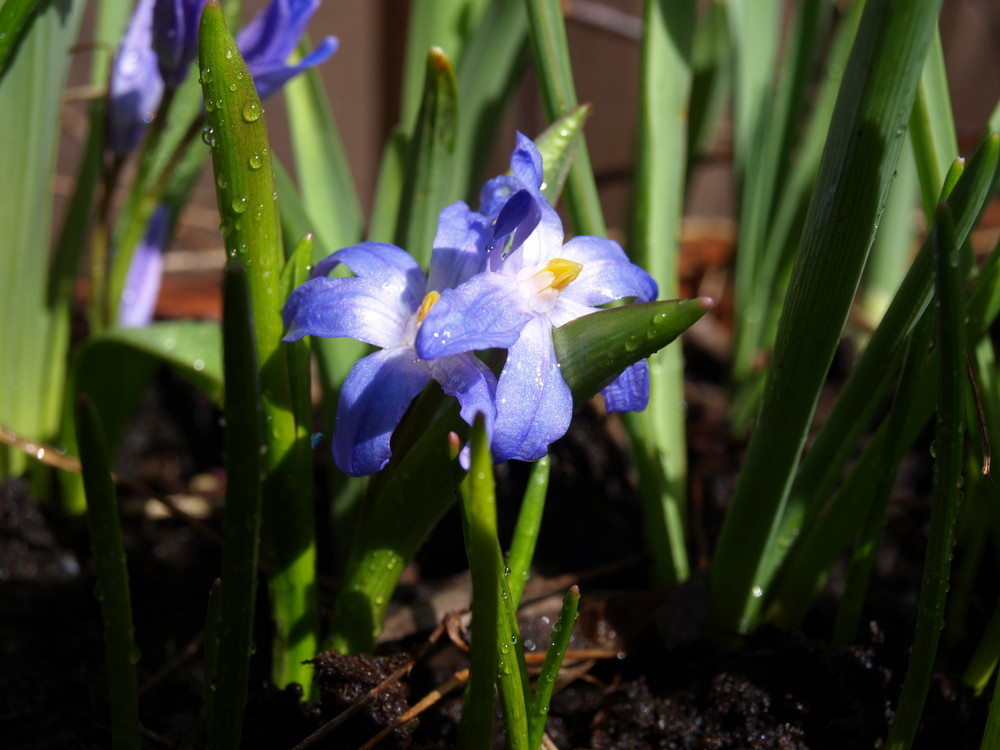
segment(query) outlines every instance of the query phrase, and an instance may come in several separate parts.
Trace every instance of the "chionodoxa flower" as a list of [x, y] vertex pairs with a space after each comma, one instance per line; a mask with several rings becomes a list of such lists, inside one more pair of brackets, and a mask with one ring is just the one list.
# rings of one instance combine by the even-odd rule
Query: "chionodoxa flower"
[[[368, 242], [338, 251], [317, 265], [310, 279], [291, 294], [283, 312], [289, 342], [307, 335], [352, 337], [382, 348], [354, 365], [341, 391], [333, 440], [334, 461], [347, 474], [361, 475], [380, 470], [390, 459], [390, 437], [412, 400], [432, 378], [446, 393], [458, 397], [463, 419], [470, 424], [477, 412], [485, 414], [494, 460], [536, 460], [568, 429], [573, 405], [571, 392], [562, 377], [552, 343], [552, 328], [596, 311], [598, 305], [625, 298], [647, 301], [656, 298], [657, 286], [649, 275], [629, 261], [618, 243], [597, 237], [577, 237], [564, 245], [561, 221], [542, 193], [542, 159], [533, 142], [519, 133], [511, 161], [512, 175], [493, 178], [481, 190], [479, 212], [459, 202], [441, 211], [427, 281], [412, 256], [396, 246]], [[648, 364], [643, 360], [630, 367], [603, 390], [609, 410], [643, 409], [648, 399]], [[498, 380], [474, 352], [495, 348], [508, 349], [507, 359]], [[348, 266], [356, 277], [327, 278], [339, 262]]]

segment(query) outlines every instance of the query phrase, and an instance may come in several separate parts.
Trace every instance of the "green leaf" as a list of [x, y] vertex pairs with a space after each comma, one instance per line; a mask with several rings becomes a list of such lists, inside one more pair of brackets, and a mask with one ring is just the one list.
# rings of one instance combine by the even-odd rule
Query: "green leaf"
[[542, 739], [554, 688], [565, 654], [569, 646], [578, 614], [580, 595], [579, 586], [573, 585], [565, 595], [560, 612], [552, 630], [551, 639], [537, 682], [536, 692], [529, 711], [529, 747], [535, 750], [542, 746]]
[[[60, 105], [71, 56], [68, 49], [75, 42], [84, 4], [75, 2], [68, 9], [60, 4], [46, 4], [27, 27], [0, 85], [0, 153], [4, 154], [4, 178], [0, 187], [0, 226], [4, 226], [4, 240], [0, 245], [0, 348], [8, 364], [0, 381], [0, 423], [35, 440], [52, 441], [58, 428], [65, 367], [65, 351], [68, 338], [68, 321], [64, 312], [49, 306], [49, 228], [52, 224], [52, 178], [60, 129]], [[22, 472], [26, 464], [23, 454], [0, 447], [0, 477]]]
[[500, 585], [503, 575], [502, 565], [498, 558], [496, 499], [493, 464], [483, 415], [477, 415], [470, 435], [471, 464], [462, 498], [465, 543], [472, 583], [472, 613], [469, 680], [460, 727], [460, 743], [462, 747], [485, 750], [492, 748], [494, 687], [498, 673], [511, 671], [510, 643], [501, 644], [508, 656], [504, 660], [498, 643], [501, 593]]
[[[330, 251], [358, 243], [362, 238], [362, 221], [360, 203], [334, 117], [318, 69], [312, 68], [299, 75], [283, 88], [296, 168], [304, 208], [313, 224], [306, 229], [321, 238], [321, 244]], [[305, 53], [306, 49], [300, 45], [300, 53]]]
[[374, 241], [391, 242], [395, 239], [406, 173], [406, 156], [408, 148], [408, 138], [399, 128], [390, 134], [383, 150], [376, 186], [374, 201], [368, 228], [368, 239]]
[[520, 603], [526, 582], [530, 573], [531, 562], [534, 554], [542, 520], [550, 473], [551, 459], [546, 455], [537, 461], [533, 466], [522, 501], [507, 557], [508, 579], [512, 607], [516, 610]]
[[573, 163], [578, 137], [582, 137], [583, 127], [593, 108], [586, 104], [575, 108], [553, 122], [534, 141], [541, 156], [544, 169], [544, 182], [541, 192], [552, 205], [557, 203], [565, 185]]
[[[561, 3], [557, 0], [525, 0], [536, 72], [547, 117], [552, 122], [578, 106], [574, 85]], [[574, 161], [566, 187], [566, 201], [572, 224], [578, 234], [605, 236], [607, 232], [585, 141], [581, 135], [577, 146]]]
[[267, 447], [255, 344], [254, 322], [247, 272], [242, 259], [236, 258], [227, 264], [223, 288], [223, 351], [227, 388], [225, 408], [226, 489], [221, 601], [219, 605], [218, 640], [214, 680], [215, 690], [210, 704], [214, 709], [208, 717], [208, 749], [213, 750], [237, 750], [240, 745], [247, 694], [256, 596], [262, 497], [260, 479]]
[[0, 8], [0, 83], [8, 70], [14, 54], [25, 35], [29, 24], [39, 5], [38, 0], [6, 0]]
[[118, 515], [117, 499], [99, 415], [93, 404], [82, 395], [76, 403], [77, 440], [81, 448], [81, 467], [88, 504], [87, 521], [97, 579], [97, 588], [104, 624], [104, 635], [108, 672], [109, 701], [111, 710], [111, 746], [114, 750], [139, 749], [138, 695], [136, 669], [139, 653], [135, 644], [126, 560]]
[[903, 4], [882, 0], [868, 0], [840, 91], [830, 133], [810, 205], [766, 383], [760, 415], [737, 487], [723, 526], [710, 577], [710, 616], [717, 632], [745, 632], [753, 628], [759, 616], [762, 592], [768, 590], [772, 569], [769, 558], [813, 413], [852, 303], [898, 157], [924, 58], [935, 27], [942, 0], [921, 0]]
[[271, 154], [263, 112], [254, 82], [231, 34], [227, 29], [217, 0], [209, 0], [202, 15], [199, 39], [199, 60], [206, 115], [205, 139], [211, 148], [222, 230], [229, 259], [239, 259], [247, 270], [261, 380], [261, 397], [268, 427], [264, 485], [264, 542], [269, 564], [269, 586], [275, 623], [272, 674], [275, 683], [282, 687], [293, 681], [311, 687], [311, 669], [303, 664], [317, 652], [319, 622], [315, 586], [315, 533], [313, 527], [312, 460], [309, 431], [311, 416], [298, 413], [302, 401], [297, 395], [308, 391], [309, 372], [300, 366], [302, 358], [283, 348], [282, 293], [280, 278], [284, 262]]
[[[654, 276], [661, 296], [672, 300], [679, 296], [679, 260], [686, 166], [679, 154], [684, 154], [687, 140], [687, 116], [691, 79], [690, 46], [694, 25], [696, 3], [650, 0], [646, 3], [640, 79], [640, 97], [629, 249], [632, 259]], [[684, 537], [687, 459], [683, 385], [683, 360], [681, 347], [672, 347], [650, 358], [650, 401], [645, 414], [626, 417], [625, 423], [634, 452], [649, 454], [651, 461], [636, 461], [644, 502], [646, 544], [654, 558], [654, 576], [667, 586], [688, 578], [689, 565]]]
[[585, 401], [614, 379], [627, 367], [670, 343], [695, 322], [711, 307], [711, 300], [706, 297], [690, 300], [661, 301], [621, 306], [584, 316], [553, 330], [553, 342], [563, 376], [578, 401]]
[[890, 750], [904, 750], [910, 747], [917, 732], [931, 680], [944, 618], [962, 482], [965, 415], [966, 366], [967, 356], [959, 252], [949, 209], [943, 203], [936, 212], [932, 233], [935, 259], [936, 335], [940, 369], [935, 436], [935, 459], [930, 526], [919, 597], [916, 627], [909, 663], [898, 704], [885, 746]]
[[[414, 0], [409, 6], [405, 59], [402, 66], [403, 78], [400, 124], [406, 134], [412, 133], [421, 107], [421, 92], [424, 86], [423, 65], [428, 52], [433, 46], [442, 49], [451, 61], [462, 60], [467, 48], [475, 49], [472, 42], [473, 29], [479, 26], [487, 0]], [[492, 29], [497, 34], [502, 33], [504, 29]]]
[[440, 48], [432, 48], [427, 58], [424, 96], [413, 135], [409, 142], [398, 224], [395, 233], [395, 244], [409, 251], [423, 268], [428, 268], [439, 212], [455, 198], [454, 171], [458, 110], [456, 78], [451, 62]]

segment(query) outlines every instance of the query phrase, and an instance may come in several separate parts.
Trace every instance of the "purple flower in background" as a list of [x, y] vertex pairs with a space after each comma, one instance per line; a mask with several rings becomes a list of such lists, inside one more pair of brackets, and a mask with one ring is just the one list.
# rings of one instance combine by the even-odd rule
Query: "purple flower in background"
[[163, 81], [157, 69], [156, 55], [151, 47], [153, 7], [155, 0], [139, 0], [111, 67], [109, 89], [108, 144], [117, 156], [123, 157], [137, 145], [146, 126], [154, 117], [163, 93]]
[[274, 0], [245, 26], [236, 37], [237, 44], [247, 63], [261, 99], [268, 97], [301, 71], [325, 61], [337, 50], [338, 42], [335, 37], [328, 36], [308, 55], [293, 66], [286, 66], [286, 61], [298, 44], [310, 19], [319, 5], [319, 0]]
[[157, 56], [159, 70], [166, 85], [173, 88], [179, 85], [187, 75], [188, 67], [197, 58], [198, 40], [198, 31], [202, 12], [207, 0], [156, 0], [152, 22], [152, 44]]
[[[415, 340], [418, 356], [432, 361], [464, 352], [500, 347], [509, 349], [507, 360], [496, 387], [496, 420], [491, 434], [494, 460], [536, 460], [544, 455], [549, 444], [565, 433], [571, 419], [572, 395], [561, 374], [552, 341], [552, 329], [595, 311], [597, 306], [629, 296], [645, 302], [656, 298], [657, 284], [647, 273], [629, 261], [620, 246], [612, 240], [587, 236], [576, 237], [564, 245], [561, 220], [541, 194], [542, 174], [541, 158], [531, 140], [519, 134], [512, 162], [513, 179], [499, 192], [508, 196], [507, 203], [484, 201], [484, 209], [496, 214], [488, 268], [452, 289], [442, 291], [439, 301], [427, 314]], [[611, 411], [644, 409], [648, 400], [648, 363], [643, 359], [627, 369], [602, 392]], [[489, 222], [489, 216], [466, 209], [449, 215], [453, 233]]]
[[[295, 341], [307, 335], [330, 337], [348, 336], [381, 348], [356, 362], [341, 388], [333, 440], [333, 456], [340, 470], [358, 477], [380, 471], [391, 458], [390, 437], [412, 401], [432, 378], [438, 382], [446, 394], [458, 397], [462, 419], [471, 424], [477, 412], [485, 414], [488, 430], [493, 422], [496, 380], [489, 368], [470, 353], [458, 352], [430, 361], [418, 358], [413, 342], [422, 323], [439, 298], [438, 291], [430, 289], [422, 271], [410, 255], [398, 247], [383, 243], [367, 242], [337, 251], [317, 265], [310, 279], [292, 292], [282, 312], [287, 331], [284, 341]], [[437, 266], [456, 256], [436, 253], [431, 258], [431, 279], [449, 276]], [[355, 277], [327, 278], [329, 272], [341, 262], [354, 272]], [[470, 262], [463, 265], [471, 274], [483, 265]]]
[[118, 311], [118, 323], [123, 327], [141, 327], [149, 324], [152, 320], [161, 284], [164, 263], [163, 256], [171, 217], [169, 207], [161, 205], [155, 211], [150, 221], [144, 238], [137, 246], [130, 265]]

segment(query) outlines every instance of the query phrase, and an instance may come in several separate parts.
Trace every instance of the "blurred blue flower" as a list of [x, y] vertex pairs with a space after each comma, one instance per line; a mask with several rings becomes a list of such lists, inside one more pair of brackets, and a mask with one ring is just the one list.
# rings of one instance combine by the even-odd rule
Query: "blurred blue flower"
[[[123, 157], [139, 143], [145, 126], [152, 120], [161, 101], [165, 85], [174, 88], [182, 82], [197, 54], [198, 29], [202, 11], [207, 0], [139, 0], [112, 68], [109, 89], [108, 144], [117, 156]], [[320, 0], [272, 0], [237, 36], [237, 44], [246, 61], [261, 99], [267, 98], [297, 74], [328, 59], [338, 48], [337, 38], [328, 36], [308, 55], [294, 65], [285, 65], [286, 61], [296, 47], [318, 5]]]
[[164, 87], [162, 79], [157, 69], [156, 55], [151, 46], [152, 34], [152, 19], [154, 0], [139, 0], [111, 67], [109, 84], [108, 145], [117, 156], [123, 157], [137, 145], [146, 126], [154, 117], [162, 96]]
[[163, 254], [170, 224], [171, 214], [168, 206], [160, 205], [154, 213], [147, 227], [146, 234], [137, 246], [129, 268], [118, 311], [118, 323], [123, 327], [141, 327], [149, 324], [153, 317], [160, 289], [163, 271]]
[[[391, 458], [390, 437], [414, 398], [431, 379], [436, 380], [446, 394], [458, 397], [462, 419], [471, 424], [477, 412], [486, 415], [488, 430], [493, 422], [496, 380], [489, 368], [470, 353], [458, 352], [429, 361], [417, 357], [413, 342], [424, 319], [440, 297], [438, 291], [430, 287], [416, 261], [402, 249], [385, 243], [367, 242], [337, 251], [317, 265], [310, 279], [292, 292], [282, 312], [287, 331], [284, 341], [294, 341], [311, 334], [326, 337], [351, 337], [381, 348], [357, 362], [341, 387], [333, 442], [333, 456], [340, 470], [358, 477], [380, 471]], [[476, 243], [466, 244], [467, 253], [433, 253], [430, 272], [431, 279], [451, 278], [465, 280], [442, 269], [440, 265], [457, 259], [470, 275], [482, 267], [483, 256], [475, 263]], [[327, 278], [330, 270], [342, 263], [355, 273], [355, 277]], [[438, 240], [456, 239], [455, 235], [445, 238], [439, 235]]]
[[[512, 176], [487, 182], [481, 213], [460, 208], [441, 220], [453, 224], [448, 231], [459, 233], [491, 225], [488, 267], [452, 289], [446, 289], [424, 319], [415, 340], [417, 354], [427, 360], [496, 347], [508, 349], [508, 356], [496, 388], [496, 414], [491, 443], [494, 459], [536, 460], [546, 454], [548, 445], [564, 434], [570, 424], [573, 397], [561, 374], [552, 341], [552, 329], [596, 311], [597, 306], [628, 297], [645, 302], [656, 298], [657, 283], [644, 271], [630, 262], [621, 247], [612, 240], [587, 236], [575, 237], [564, 245], [562, 224], [556, 212], [539, 191], [543, 178], [541, 158], [531, 140], [519, 134], [512, 160]], [[648, 364], [643, 360], [633, 365], [602, 391], [610, 410], [644, 409], [648, 400]]]
[[202, 12], [207, 0], [156, 0], [152, 22], [152, 44], [157, 56], [159, 70], [165, 84], [173, 89], [180, 84], [186, 76], [189, 66], [197, 58], [198, 42], [198, 31]]
[[310, 19], [320, 4], [320, 0], [272, 0], [236, 37], [237, 44], [247, 63], [261, 99], [265, 99], [300, 72], [327, 60], [338, 48], [338, 40], [331, 36], [325, 37], [313, 51], [293, 66], [287, 66], [286, 61], [297, 46], [304, 33]]

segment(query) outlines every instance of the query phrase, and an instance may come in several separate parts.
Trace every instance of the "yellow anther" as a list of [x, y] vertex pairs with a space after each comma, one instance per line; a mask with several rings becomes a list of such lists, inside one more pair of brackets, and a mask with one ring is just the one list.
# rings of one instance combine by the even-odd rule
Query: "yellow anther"
[[422, 323], [433, 306], [437, 302], [440, 297], [440, 293], [437, 291], [431, 291], [424, 296], [417, 313], [417, 322]]
[[553, 277], [552, 281], [547, 285], [551, 288], [560, 291], [564, 289], [579, 276], [583, 266], [579, 263], [561, 258], [557, 258], [548, 262], [542, 272], [546, 272], [551, 273]]

